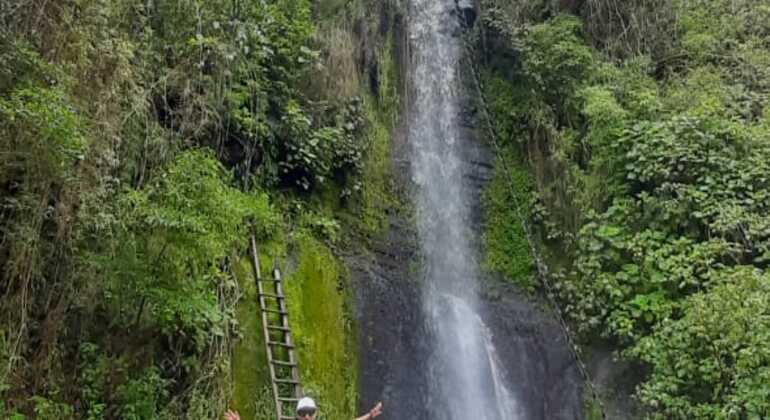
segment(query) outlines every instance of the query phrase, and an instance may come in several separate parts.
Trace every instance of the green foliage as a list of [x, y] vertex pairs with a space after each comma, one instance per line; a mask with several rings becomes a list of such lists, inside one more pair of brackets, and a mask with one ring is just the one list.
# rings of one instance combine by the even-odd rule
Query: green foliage
[[[484, 204], [487, 217], [487, 225], [484, 237], [486, 250], [486, 265], [488, 269], [501, 273], [507, 279], [524, 288], [532, 290], [535, 286], [534, 266], [528, 241], [520, 221], [519, 210], [525, 218], [531, 206], [532, 180], [525, 168], [519, 162], [519, 158], [508, 150], [505, 157], [509, 173], [504, 172], [502, 162], [497, 162], [494, 176], [484, 196]], [[518, 210], [513, 203], [517, 203], [521, 206]]]
[[117, 396], [120, 401], [121, 412], [120, 415], [122, 419], [131, 420], [142, 420], [154, 418], [163, 418], [164, 408], [162, 404], [168, 397], [168, 393], [166, 380], [161, 377], [158, 369], [154, 367], [150, 367], [144, 371], [138, 376], [121, 385], [117, 390]]
[[3, 174], [21, 162], [27, 162], [30, 171], [37, 171], [41, 177], [45, 177], [48, 171], [55, 171], [48, 176], [57, 176], [61, 179], [63, 175], [70, 172], [75, 161], [82, 160], [86, 145], [82, 132], [80, 119], [68, 101], [64, 92], [58, 89], [28, 88], [13, 92], [9, 100], [0, 100], [0, 115], [2, 119], [2, 125], [7, 131], [3, 135], [11, 140], [7, 152], [3, 153]]
[[339, 237], [341, 228], [340, 223], [335, 219], [318, 214], [312, 213], [304, 213], [299, 216], [299, 223], [300, 229], [305, 229], [311, 233], [317, 238], [333, 243], [337, 241]]
[[[275, 415], [270, 379], [261, 321], [261, 316], [252, 265], [248, 258], [241, 258], [234, 268], [243, 296], [239, 302], [236, 311], [240, 335], [240, 339], [235, 346], [232, 359], [233, 389], [232, 408], [238, 410], [243, 419], [252, 419], [269, 418]], [[266, 260], [265, 247], [260, 246], [261, 260]], [[269, 273], [269, 265], [265, 264], [263, 273]]]
[[53, 218], [62, 224], [61, 214], [69, 203], [65, 202], [55, 209], [49, 202], [49, 196], [63, 195], [67, 183], [76, 183], [78, 177], [77, 164], [84, 159], [87, 147], [82, 120], [64, 90], [55, 88], [26, 87], [13, 91], [8, 99], [0, 98], [0, 137], [7, 139], [0, 146], [0, 185], [7, 191], [0, 200], [4, 233], [14, 240], [8, 248], [10, 264], [5, 267], [10, 278], [23, 275], [25, 265], [42, 251], [43, 244], [37, 241], [37, 230], [45, 218]]
[[[654, 64], [648, 56], [637, 56], [626, 60], [618, 65], [607, 62], [597, 63], [596, 81], [601, 84], [592, 88], [612, 91], [613, 98], [603, 97], [607, 101], [616, 101], [622, 107], [613, 111], [608, 107], [604, 107], [605, 112], [623, 114], [625, 110], [629, 115], [636, 118], [651, 119], [658, 117], [663, 109], [663, 99], [660, 94], [661, 88], [652, 75], [654, 71]], [[588, 108], [585, 112], [592, 121], [591, 112]], [[587, 100], [585, 106], [589, 106]]]
[[603, 86], [589, 86], [581, 91], [580, 94], [584, 103], [582, 113], [588, 120], [592, 121], [591, 131], [587, 136], [586, 142], [594, 148], [598, 150], [607, 149], [611, 141], [619, 135], [626, 124], [628, 117], [628, 112], [620, 106], [612, 91]]
[[[641, 401], [648, 406], [650, 418], [763, 418], [768, 415], [766, 377], [769, 362], [763, 346], [770, 233], [768, 172], [770, 127], [766, 122], [770, 90], [763, 77], [770, 69], [767, 23], [758, 21], [768, 10], [754, 2], [683, 0], [648, 10], [640, 4], [596, 1], [584, 13], [586, 28], [602, 51], [593, 50], [580, 36], [582, 23], [574, 17], [556, 17], [544, 22], [526, 22], [522, 30], [510, 32], [512, 48], [520, 63], [507, 70], [498, 65], [486, 79], [486, 93], [498, 133], [527, 152], [541, 205], [533, 213], [547, 255], [554, 255], [554, 281], [565, 312], [587, 338], [600, 334], [618, 343], [625, 357], [647, 364], [650, 374], [638, 389]], [[495, 8], [484, 21], [494, 31], [506, 26]], [[669, 22], [669, 29], [653, 29], [651, 22]], [[751, 318], [756, 317], [758, 326], [747, 329]], [[511, 256], [503, 261], [513, 265], [519, 259]], [[505, 83], [522, 86], [504, 91]], [[496, 80], [509, 70], [507, 81]]]
[[[70, 253], [69, 242], [79, 198], [74, 192], [82, 179], [80, 168], [89, 148], [86, 123], [65, 86], [54, 86], [56, 74], [41, 57], [21, 42], [7, 45], [4, 39], [1, 59], [27, 70], [25, 75], [3, 73], [8, 77], [0, 81], [3, 90], [0, 94], [0, 143], [0, 237], [0, 286], [4, 291], [0, 304], [2, 340], [0, 355], [4, 361], [0, 374], [0, 394], [5, 394], [17, 388], [18, 367], [24, 365], [30, 319], [44, 319], [49, 308], [45, 301], [35, 301], [35, 290], [42, 290], [67, 276], [46, 267], [43, 263], [48, 258], [55, 258], [60, 267], [66, 266]], [[36, 408], [47, 417], [67, 416], [72, 410], [60, 397], [46, 394], [45, 390], [38, 389], [40, 399], [36, 404], [27, 393], [27, 414]], [[50, 77], [50, 83], [44, 83], [36, 77]], [[9, 410], [16, 408], [14, 401], [9, 401]], [[49, 389], [57, 388], [54, 383]]]
[[[219, 284], [228, 280], [220, 264], [237, 244], [245, 242], [246, 220], [253, 220], [264, 234], [269, 234], [275, 227], [277, 221], [268, 204], [266, 196], [256, 197], [246, 195], [229, 186], [232, 177], [211, 155], [198, 151], [190, 151], [180, 155], [171, 166], [157, 175], [144, 190], [128, 191], [119, 204], [120, 222], [115, 249], [99, 257], [99, 264], [108, 275], [108, 301], [115, 305], [120, 314], [127, 310], [123, 305], [130, 302], [140, 302], [133, 322], [137, 323], [141, 320], [146, 304], [151, 314], [151, 323], [157, 325], [164, 334], [172, 336], [182, 332], [191, 339], [200, 352], [211, 339], [223, 336], [229, 318], [219, 307], [216, 291]], [[127, 325], [133, 320], [124, 318], [123, 322]]]
[[306, 234], [301, 234], [297, 239], [298, 254], [298, 269], [286, 280], [286, 284], [291, 322], [302, 368], [303, 384], [309, 394], [321, 401], [325, 419], [353, 418], [357, 400], [357, 376], [354, 338], [351, 334], [351, 322], [347, 314], [345, 293], [346, 275], [340, 263], [324, 245]]
[[34, 412], [37, 419], [46, 420], [66, 420], [74, 418], [74, 410], [72, 406], [62, 402], [54, 401], [44, 397], [34, 396], [31, 398], [35, 405]]
[[586, 401], [586, 418], [589, 420], [600, 420], [602, 417], [602, 407], [598, 403], [598, 401], [591, 399], [590, 401]]
[[369, 148], [363, 160], [360, 208], [363, 231], [371, 234], [381, 232], [387, 227], [389, 221], [387, 211], [396, 206], [393, 190], [393, 181], [392, 162], [390, 158], [390, 133], [391, 127], [388, 122], [383, 121], [383, 115], [386, 111], [378, 109], [371, 100], [367, 100], [365, 104], [370, 125], [368, 131], [368, 140]]
[[80, 382], [83, 407], [85, 412], [84, 418], [88, 420], [97, 420], [103, 418], [105, 409], [107, 405], [104, 402], [105, 384], [108, 376], [107, 359], [98, 353], [98, 347], [94, 343], [86, 343], [81, 344], [80, 353]]
[[[613, 0], [592, 0], [581, 5], [580, 15], [584, 17], [584, 24], [593, 44], [599, 46], [602, 52], [613, 58], [628, 59], [637, 56], [650, 56], [657, 60], [671, 60], [672, 49], [678, 42], [681, 14], [676, 7], [688, 1], [650, 0], [627, 2], [620, 2]], [[699, 7], [692, 5], [688, 7]]]
[[578, 19], [565, 15], [561, 15], [546, 24], [536, 25], [531, 27], [522, 47], [522, 51], [527, 57], [522, 66], [525, 74], [534, 81], [540, 95], [562, 107], [567, 105], [567, 100], [583, 81], [591, 70], [593, 59], [593, 53], [582, 38], [581, 33], [582, 24]]
[[533, 82], [525, 77], [511, 82], [490, 72], [484, 76], [484, 92], [495, 129], [500, 139], [509, 143], [520, 143], [528, 125], [538, 120], [540, 116], [531, 113], [532, 110], [536, 110], [543, 104], [530, 102], [538, 99], [529, 93], [530, 87]]
[[65, 78], [61, 69], [46, 61], [35, 48], [26, 41], [22, 40], [14, 40], [8, 37], [3, 37], [0, 41], [0, 91], [4, 96], [9, 94], [10, 92], [31, 81], [48, 80], [59, 80]]
[[575, 264], [580, 278], [595, 280], [588, 282], [565, 282], [559, 286], [568, 297], [565, 309], [584, 331], [602, 326], [605, 334], [627, 339], [634, 339], [649, 332], [656, 323], [677, 313], [677, 299], [710, 284], [710, 273], [718, 266], [719, 260], [730, 252], [730, 246], [723, 241], [715, 240], [700, 243], [649, 227], [641, 232], [623, 226], [645, 211], [641, 203], [617, 202], [597, 220], [586, 223], [580, 232], [578, 258]]
[[658, 217], [670, 227], [702, 241], [716, 237], [735, 244], [743, 253], [733, 256], [746, 261], [762, 262], [766, 251], [768, 234], [766, 215], [768, 181], [766, 174], [770, 147], [762, 137], [755, 138], [754, 133], [729, 121], [717, 119], [701, 120], [684, 117], [677, 117], [669, 121], [638, 125], [631, 128], [618, 141], [618, 150], [626, 150], [625, 155], [620, 154], [625, 167], [620, 172], [633, 190], [640, 191], [639, 196]]
[[254, 419], [270, 418], [275, 415], [272, 390], [271, 386], [267, 385], [252, 389], [252, 393], [257, 395], [253, 400], [255, 403], [254, 417], [247, 417], [242, 414], [242, 418], [256, 418]]
[[691, 55], [693, 59], [706, 61], [719, 60], [723, 54], [746, 41], [750, 43], [761, 38], [767, 39], [770, 34], [770, 25], [767, 18], [770, 17], [770, 9], [769, 5], [744, 0], [735, 2], [724, 0], [711, 1], [697, 0], [681, 0], [673, 3], [682, 16], [682, 49]]
[[531, 251], [520, 217], [528, 217], [534, 209], [534, 181], [525, 164], [522, 154], [521, 138], [528, 123], [536, 120], [537, 116], [530, 114], [531, 104], [527, 103], [526, 85], [518, 87], [502, 78], [488, 73], [484, 80], [485, 97], [499, 140], [508, 141], [500, 146], [502, 150], [495, 164], [494, 176], [483, 196], [483, 202], [487, 220], [484, 238], [486, 253], [485, 265], [487, 269], [500, 273], [507, 279], [524, 288], [531, 290], [536, 286]]
[[379, 55], [379, 62], [377, 79], [379, 83], [376, 90], [377, 96], [366, 96], [361, 107], [367, 123], [366, 128], [367, 147], [362, 160], [359, 210], [364, 232], [371, 234], [382, 232], [388, 225], [388, 212], [395, 210], [399, 207], [394, 189], [394, 176], [391, 155], [391, 133], [398, 124], [401, 100], [399, 92], [402, 77], [396, 58], [393, 38], [396, 34], [390, 33]]
[[[336, 21], [330, 22], [318, 18], [319, 26], [311, 44], [317, 55], [316, 60], [313, 64], [313, 74], [303, 82], [307, 84], [302, 90], [312, 101], [330, 102], [335, 103], [341, 98], [350, 98], [359, 95], [362, 87], [358, 67], [356, 52], [359, 47], [355, 44], [359, 41], [353, 31], [348, 25]], [[347, 2], [347, 6], [352, 6], [354, 2]]]
[[[333, 162], [334, 145], [341, 136], [341, 132], [337, 129], [328, 127], [314, 132], [311, 129], [311, 118], [304, 114], [298, 104], [291, 101], [287, 106], [283, 120], [288, 131], [284, 136], [288, 139], [286, 160], [280, 163], [284, 173], [296, 177], [298, 185], [307, 191], [314, 183], [323, 183], [330, 175]], [[299, 174], [291, 174], [292, 170]]]
[[653, 368], [650, 378], [642, 387], [640, 394], [645, 403], [657, 409], [654, 418], [736, 419], [740, 418], [757, 419], [770, 416], [770, 353], [766, 344], [770, 336], [770, 279], [767, 274], [748, 267], [740, 267], [719, 274], [715, 281], [718, 285], [708, 291], [691, 296], [684, 303], [683, 318], [663, 320], [655, 333], [641, 340], [629, 352], [650, 364]]
[[[372, 225], [384, 226], [389, 197], [388, 132], [397, 113], [394, 49], [353, 31], [353, 19], [365, 18], [365, 29], [375, 35], [381, 5], [366, 11], [365, 2], [320, 4], [309, 0], [152, 2], [65, 0], [28, 6], [23, 0], [8, 0], [0, 9], [0, 179], [0, 287], [5, 295], [0, 305], [0, 417], [23, 416], [46, 418], [212, 418], [219, 415], [229, 396], [227, 360], [237, 323], [235, 303], [240, 292], [231, 274], [251, 222], [261, 242], [287, 240], [282, 221], [262, 191], [307, 204], [305, 211], [286, 214], [287, 224], [335, 242], [348, 228], [335, 211], [361, 212]], [[387, 64], [364, 63], [382, 74], [379, 100], [364, 104], [359, 57], [371, 55]], [[355, 402], [355, 369], [351, 367], [341, 404]], [[318, 368], [315, 373], [324, 390], [330, 374]], [[320, 23], [312, 13], [319, 13], [339, 21]], [[264, 417], [266, 406], [257, 404], [256, 417]], [[363, 176], [377, 180], [364, 188]], [[376, 101], [384, 110], [369, 109]], [[339, 316], [347, 310], [341, 300]]]
[[[5, 391], [11, 386], [7, 383], [9, 372], [8, 366], [13, 366], [12, 359], [13, 355], [11, 353], [11, 344], [8, 339], [8, 333], [0, 328], [0, 393]], [[4, 406], [0, 406], [0, 414], [2, 414]]]
[[[338, 178], [346, 179], [346, 174], [358, 175], [362, 169], [362, 157], [365, 144], [358, 140], [363, 129], [364, 120], [358, 99], [352, 99], [338, 114], [333, 126], [313, 127], [313, 122], [310, 116], [306, 114], [296, 102], [290, 101], [287, 105], [282, 120], [284, 128], [283, 138], [286, 140], [280, 153], [285, 154], [279, 165], [284, 179], [295, 184], [305, 191], [320, 186], [328, 181]], [[351, 188], [360, 190], [360, 183], [354, 183]], [[350, 195], [352, 191], [347, 191], [345, 195]]]

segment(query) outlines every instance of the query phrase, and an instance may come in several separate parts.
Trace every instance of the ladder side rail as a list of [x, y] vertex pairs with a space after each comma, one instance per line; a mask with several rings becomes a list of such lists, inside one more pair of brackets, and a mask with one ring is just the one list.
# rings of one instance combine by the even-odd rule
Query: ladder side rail
[[[298, 398], [302, 398], [302, 388], [301, 388], [298, 370], [299, 366], [293, 345], [294, 345], [291, 331], [287, 315], [282, 317], [282, 327], [289, 329], [285, 335], [286, 343], [292, 346], [288, 351], [289, 362], [295, 364], [291, 369], [292, 375], [292, 379], [298, 383], [295, 387], [295, 394]], [[284, 296], [282, 281], [280, 270], [276, 268], [273, 271], [273, 277], [275, 281], [276, 294]], [[288, 309], [285, 300], [279, 300], [279, 306], [282, 311], [288, 313]]]
[[281, 403], [279, 400], [279, 392], [278, 385], [276, 381], [276, 371], [272, 362], [273, 358], [272, 350], [269, 344], [269, 332], [267, 327], [269, 323], [268, 314], [264, 309], [266, 309], [266, 303], [263, 295], [263, 286], [261, 280], [261, 273], [255, 236], [252, 233], [250, 240], [252, 261], [257, 289], [262, 321], [263, 332], [265, 339], [265, 344], [267, 360], [270, 372], [274, 403], [276, 408], [277, 419], [280, 420], [284, 417]]

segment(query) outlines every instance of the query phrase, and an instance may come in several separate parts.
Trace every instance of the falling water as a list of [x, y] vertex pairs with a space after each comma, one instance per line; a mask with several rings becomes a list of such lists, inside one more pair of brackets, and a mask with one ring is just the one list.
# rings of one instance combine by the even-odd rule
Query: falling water
[[418, 228], [425, 265], [424, 305], [433, 352], [429, 360], [429, 405], [432, 419], [467, 420], [488, 420], [515, 419], [519, 417], [516, 401], [506, 381], [487, 328], [477, 311], [477, 264], [470, 238], [472, 234], [469, 224], [469, 198], [463, 179], [463, 140], [459, 134], [459, 82], [458, 67], [461, 53], [458, 22], [454, 13], [456, 0], [412, 0], [410, 13], [411, 83], [413, 93], [409, 137], [413, 154], [411, 161], [413, 178], [418, 188], [417, 198]]

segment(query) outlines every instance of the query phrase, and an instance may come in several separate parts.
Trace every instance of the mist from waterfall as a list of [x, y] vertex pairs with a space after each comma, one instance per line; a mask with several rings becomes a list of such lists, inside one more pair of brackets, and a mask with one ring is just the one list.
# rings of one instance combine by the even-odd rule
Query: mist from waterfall
[[471, 239], [469, 197], [463, 179], [463, 140], [459, 134], [459, 78], [458, 69], [461, 53], [460, 27], [455, 14], [455, 0], [411, 0], [409, 17], [410, 79], [411, 92], [409, 138], [412, 153], [411, 166], [413, 179], [417, 187], [417, 223], [424, 263], [424, 308], [428, 325], [427, 337], [432, 352], [428, 360], [429, 394], [427, 398], [431, 420], [488, 420], [515, 419], [520, 417], [516, 401], [506, 380], [492, 342], [490, 332], [479, 315], [477, 293], [478, 265]]

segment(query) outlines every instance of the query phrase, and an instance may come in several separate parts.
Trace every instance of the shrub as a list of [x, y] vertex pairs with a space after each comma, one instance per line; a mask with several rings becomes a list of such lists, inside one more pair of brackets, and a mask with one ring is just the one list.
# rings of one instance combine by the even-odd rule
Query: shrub
[[120, 414], [122, 419], [129, 420], [135, 420], [156, 419], [163, 418], [163, 404], [168, 397], [167, 382], [161, 377], [158, 368], [152, 367], [143, 371], [141, 375], [128, 381], [120, 386], [117, 391], [117, 395], [120, 400]]
[[629, 353], [649, 363], [652, 368], [651, 376], [640, 389], [641, 400], [657, 410], [654, 418], [736, 419], [741, 418], [765, 418], [770, 415], [770, 352], [766, 344], [770, 338], [770, 276], [750, 267], [740, 267], [735, 269], [714, 273], [715, 282], [720, 284], [709, 291], [696, 294], [686, 300], [683, 309], [684, 316], [679, 319], [664, 319], [652, 335], [641, 340]]
[[582, 25], [579, 19], [566, 15], [560, 15], [552, 20], [532, 27], [525, 37], [522, 51], [524, 55], [523, 70], [534, 81], [539, 93], [551, 103], [557, 104], [558, 108], [563, 110], [578, 88], [588, 76], [593, 64], [593, 52], [581, 36]]
[[[152, 315], [151, 323], [168, 336], [178, 336], [182, 331], [200, 352], [213, 336], [221, 336], [230, 316], [222, 312], [216, 294], [218, 285], [228, 279], [221, 264], [232, 252], [245, 244], [247, 220], [253, 220], [261, 233], [268, 236], [274, 229], [277, 219], [270, 209], [266, 196], [249, 196], [229, 186], [232, 177], [210, 154], [200, 151], [190, 151], [180, 155], [171, 166], [162, 171], [142, 190], [129, 190], [123, 195], [117, 211], [121, 215], [115, 241], [107, 254], [98, 255], [98, 262], [106, 271], [108, 279], [108, 301], [115, 305], [125, 325], [140, 322], [146, 307]], [[124, 313], [128, 308], [136, 308], [133, 320]]]

